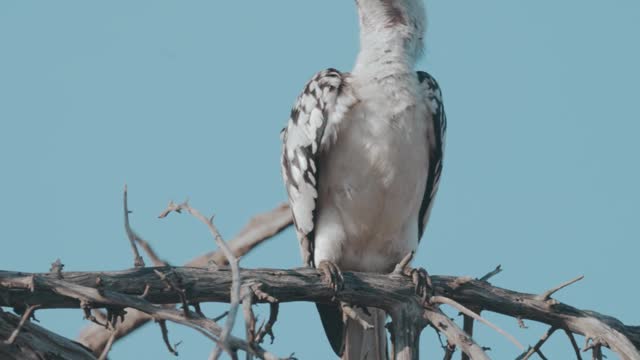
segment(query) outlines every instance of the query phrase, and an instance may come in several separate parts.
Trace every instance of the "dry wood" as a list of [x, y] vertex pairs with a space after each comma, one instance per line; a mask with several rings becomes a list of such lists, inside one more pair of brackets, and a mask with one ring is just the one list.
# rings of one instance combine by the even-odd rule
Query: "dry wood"
[[[593, 339], [592, 348], [603, 346], [609, 347], [623, 359], [640, 359], [640, 327], [628, 326], [614, 318], [591, 311], [578, 309], [552, 299], [543, 300], [540, 295], [522, 293], [493, 286], [486, 282], [451, 276], [431, 276], [436, 295], [450, 298], [465, 306], [541, 322]], [[321, 273], [313, 269], [302, 268], [289, 270], [268, 269], [242, 270], [243, 284], [259, 284], [262, 289], [281, 303], [293, 301], [330, 302], [335, 298], [348, 303], [385, 309], [394, 319], [399, 318], [398, 312], [407, 311], [406, 320], [415, 322], [415, 308], [405, 304], [418, 304], [420, 299], [415, 295], [414, 285], [409, 278], [395, 274], [387, 275], [344, 272], [344, 287], [337, 295], [323, 282]], [[232, 282], [231, 270], [224, 268], [214, 271], [200, 268], [178, 267], [161, 268], [139, 268], [115, 272], [63, 272], [64, 282], [91, 288], [96, 288], [96, 278], [100, 277], [103, 288], [126, 295], [137, 296], [142, 294], [148, 286], [146, 299], [155, 304], [173, 304], [181, 301], [175, 292], [164, 292], [166, 286], [153, 271], [171, 272], [180, 277], [190, 302], [230, 302], [229, 290]], [[78, 308], [81, 301], [39, 285], [44, 280], [56, 280], [58, 275], [49, 273], [35, 274], [12, 272], [0, 272], [0, 305], [17, 307], [36, 304], [46, 308]], [[462, 333], [451, 334], [457, 327], [435, 308], [422, 309], [422, 318], [428, 320], [447, 335], [451, 344], [468, 353], [474, 359], [481, 359], [480, 348], [475, 356], [472, 352], [478, 346]], [[425, 324], [405, 324], [395, 329], [416, 329]], [[394, 344], [400, 346], [411, 348], [411, 344]], [[409, 358], [417, 358], [417, 354], [410, 354]], [[102, 306], [99, 301], [92, 306]], [[255, 299], [260, 303], [267, 300]]]
[[[241, 257], [265, 241], [280, 233], [292, 224], [291, 212], [287, 204], [282, 204], [271, 210], [257, 215], [248, 222], [235, 238], [226, 243], [236, 257]], [[113, 333], [95, 324], [90, 324], [82, 330], [77, 340], [84, 345], [92, 349], [96, 355], [101, 354]], [[136, 310], [130, 309], [128, 315], [115, 331], [115, 341], [138, 329], [152, 319], [149, 316]], [[220, 265], [227, 265], [223, 251], [219, 250], [199, 256], [188, 262], [186, 266], [207, 268], [211, 262]], [[148, 243], [136, 235], [136, 240], [150, 257], [156, 266], [167, 265], [165, 261], [161, 260]]]
[[[424, 326], [430, 325], [446, 336], [445, 359], [450, 359], [456, 347], [466, 357], [476, 360], [489, 359], [483, 348], [441, 311], [438, 304], [447, 304], [461, 311], [465, 318], [465, 329], [471, 333], [474, 319], [485, 323], [503, 334], [520, 347], [516, 340], [479, 316], [480, 311], [492, 311], [517, 318], [520, 325], [527, 319], [549, 324], [551, 328], [534, 347], [530, 347], [519, 358], [528, 358], [534, 353], [545, 359], [540, 348], [556, 329], [562, 329], [568, 336], [579, 360], [581, 355], [573, 334], [585, 335], [586, 341], [583, 351], [591, 351], [594, 358], [602, 358], [602, 347], [609, 347], [623, 359], [640, 359], [640, 327], [628, 326], [614, 318], [591, 311], [577, 309], [551, 298], [554, 293], [578, 281], [580, 277], [557, 286], [541, 294], [526, 294], [492, 286], [487, 281], [502, 270], [500, 266], [481, 278], [442, 276], [429, 277], [423, 269], [408, 269], [413, 254], [408, 254], [391, 274], [344, 273], [344, 286], [338, 293], [326, 285], [320, 272], [308, 268], [287, 270], [269, 269], [239, 270], [237, 258], [292, 224], [290, 211], [286, 204], [254, 218], [236, 238], [227, 244], [222, 239], [211, 219], [206, 218], [185, 203], [178, 205], [171, 203], [164, 215], [172, 211], [185, 210], [206, 223], [221, 250], [198, 257], [189, 263], [190, 267], [171, 267], [157, 256], [150, 245], [131, 229], [125, 188], [124, 202], [126, 231], [134, 253], [134, 269], [115, 272], [62, 272], [63, 265], [58, 259], [52, 266], [50, 273], [34, 274], [0, 271], [0, 306], [11, 306], [24, 312], [2, 344], [0, 355], [7, 354], [6, 358], [21, 358], [31, 354], [38, 357], [44, 350], [36, 346], [44, 344], [55, 351], [69, 341], [38, 327], [34, 348], [15, 350], [16, 343], [23, 341], [20, 330], [35, 327], [28, 321], [36, 308], [80, 308], [93, 323], [81, 335], [81, 341], [92, 349], [93, 354], [86, 354], [86, 348], [71, 349], [85, 353], [73, 358], [106, 358], [111, 344], [151, 319], [159, 323], [163, 340], [170, 351], [177, 354], [176, 347], [171, 345], [165, 323], [169, 320], [191, 327], [211, 339], [218, 346], [209, 358], [216, 359], [223, 348], [234, 360], [238, 357], [237, 350], [243, 350], [249, 358], [278, 359], [259, 345], [267, 334], [272, 337], [280, 302], [305, 301], [320, 303], [339, 302], [347, 314], [358, 319], [351, 305], [381, 308], [390, 314], [392, 321], [388, 326], [392, 341], [392, 354], [396, 360], [417, 360], [419, 356], [419, 338]], [[213, 319], [207, 318], [200, 310], [199, 302], [224, 302], [232, 304], [225, 327], [216, 324], [224, 315]], [[271, 314], [268, 322], [257, 329], [252, 307], [255, 302], [268, 302], [271, 306]], [[245, 316], [246, 340], [235, 338], [230, 333], [241, 299]], [[145, 268], [135, 245], [140, 245], [158, 268]], [[7, 332], [6, 319], [15, 320], [16, 316], [5, 313], [0, 310], [0, 331]], [[175, 303], [182, 303], [182, 311], [175, 309]], [[106, 308], [106, 313], [97, 312], [97, 308]], [[369, 328], [369, 324], [362, 322], [362, 327]]]
[[52, 359], [64, 359], [95, 360], [96, 358], [91, 350], [76, 342], [49, 331], [38, 325], [31, 322], [26, 322], [23, 326], [23, 330], [11, 345], [5, 344], [3, 340], [11, 336], [21, 320], [21, 318], [11, 313], [5, 312], [0, 309], [0, 359], [43, 359], [47, 360]]

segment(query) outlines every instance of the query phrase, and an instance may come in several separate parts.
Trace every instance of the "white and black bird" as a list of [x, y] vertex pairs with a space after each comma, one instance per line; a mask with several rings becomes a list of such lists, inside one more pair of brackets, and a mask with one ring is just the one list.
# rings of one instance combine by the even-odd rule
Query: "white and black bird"
[[[440, 89], [434, 78], [424, 72], [416, 72], [414, 67], [423, 50], [423, 37], [426, 23], [423, 0], [357, 0], [360, 29], [360, 50], [353, 70], [349, 74], [330, 69], [319, 72], [309, 81], [294, 106], [283, 134], [282, 171], [305, 264], [312, 267], [335, 266], [342, 270], [387, 273], [407, 254], [416, 249], [429, 217], [441, 175], [446, 122]], [[354, 320], [344, 318], [337, 304], [317, 304], [324, 328], [334, 351], [345, 359], [377, 359], [386, 357], [385, 312], [368, 308], [370, 315], [362, 314], [376, 329], [366, 331]]]

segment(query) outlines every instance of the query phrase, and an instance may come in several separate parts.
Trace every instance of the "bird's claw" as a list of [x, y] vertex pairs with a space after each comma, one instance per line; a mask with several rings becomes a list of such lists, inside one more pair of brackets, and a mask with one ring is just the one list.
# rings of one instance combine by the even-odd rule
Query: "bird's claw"
[[415, 286], [415, 291], [418, 296], [422, 299], [423, 304], [428, 303], [431, 296], [433, 296], [433, 288], [432, 284], [431, 279], [427, 271], [423, 268], [414, 268], [410, 270], [409, 274]]
[[428, 304], [430, 298], [434, 293], [431, 279], [427, 271], [423, 268], [411, 268], [409, 265], [415, 253], [411, 251], [398, 263], [392, 273], [396, 275], [402, 275], [410, 277], [415, 287], [415, 292], [421, 298], [423, 306], [424, 305]]
[[344, 285], [344, 281], [342, 273], [335, 263], [331, 262], [332, 261], [322, 260], [317, 266], [319, 270], [323, 272], [323, 279], [333, 290], [336, 294], [342, 289]]

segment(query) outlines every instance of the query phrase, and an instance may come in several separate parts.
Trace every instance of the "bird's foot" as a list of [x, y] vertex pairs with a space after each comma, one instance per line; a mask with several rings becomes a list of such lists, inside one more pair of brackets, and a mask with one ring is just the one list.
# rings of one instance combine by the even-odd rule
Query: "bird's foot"
[[409, 264], [413, 258], [414, 253], [413, 251], [407, 255], [403, 259], [396, 267], [394, 271], [395, 274], [402, 275], [410, 277], [415, 287], [415, 292], [421, 299], [423, 304], [427, 304], [430, 298], [434, 293], [431, 279], [427, 271], [423, 268], [411, 268]]
[[431, 279], [428, 273], [425, 269], [420, 267], [421, 268], [411, 268], [409, 275], [411, 277], [415, 287], [415, 291], [417, 295], [421, 298], [423, 304], [428, 303], [430, 298], [434, 295]]
[[333, 290], [336, 294], [342, 289], [344, 285], [344, 281], [342, 273], [336, 264], [330, 261], [324, 260], [319, 262], [317, 267], [323, 274], [323, 279]]

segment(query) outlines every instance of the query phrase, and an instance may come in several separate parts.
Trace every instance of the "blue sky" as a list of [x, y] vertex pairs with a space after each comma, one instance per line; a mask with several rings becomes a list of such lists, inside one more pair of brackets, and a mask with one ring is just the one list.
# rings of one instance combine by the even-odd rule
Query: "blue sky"
[[[207, 213], [214, 213], [224, 237], [231, 238], [252, 214], [269, 209], [286, 198], [279, 174], [280, 131], [295, 98], [310, 75], [329, 66], [349, 71], [357, 52], [357, 23], [353, 0], [306, 0], [233, 2], [193, 1], [21, 1], [0, 2], [0, 199], [1, 269], [43, 271], [59, 256], [70, 270], [113, 270], [131, 267], [131, 255], [122, 224], [121, 193], [125, 182], [129, 185], [133, 227], [173, 263], [180, 264], [214, 247], [203, 225], [186, 216], [156, 219], [169, 200], [191, 199], [192, 205]], [[440, 80], [449, 121], [445, 168], [436, 204], [415, 262], [433, 273], [479, 276], [501, 263], [506, 270], [494, 279], [495, 285], [537, 293], [583, 273], [586, 279], [556, 295], [561, 301], [616, 316], [631, 324], [640, 324], [636, 305], [640, 291], [634, 286], [640, 231], [638, 227], [640, 130], [638, 109], [640, 5], [637, 1], [507, 1], [459, 2], [429, 0], [426, 56], [418, 65]], [[294, 352], [302, 359], [329, 359], [330, 352], [312, 304], [288, 304], [282, 308], [273, 351], [284, 356]], [[288, 231], [243, 259], [243, 267], [293, 267], [301, 265], [294, 232]], [[131, 359], [143, 347], [145, 358], [169, 358], [157, 328], [149, 326], [114, 347], [113, 359]], [[83, 326], [81, 311], [40, 311], [42, 325], [73, 338]], [[200, 334], [170, 325], [172, 340], [182, 340], [181, 358], [205, 357], [211, 346]], [[519, 351], [504, 339], [480, 325], [478, 340], [498, 359], [514, 358]], [[514, 320], [486, 313], [524, 343], [534, 344], [546, 328], [528, 321], [529, 329], [518, 329]], [[551, 358], [568, 358], [572, 350], [563, 335], [555, 335], [543, 349]], [[428, 328], [423, 335], [423, 354], [440, 354], [436, 336]], [[208, 306], [211, 316], [223, 311], [224, 305]]]

